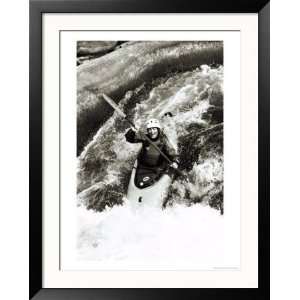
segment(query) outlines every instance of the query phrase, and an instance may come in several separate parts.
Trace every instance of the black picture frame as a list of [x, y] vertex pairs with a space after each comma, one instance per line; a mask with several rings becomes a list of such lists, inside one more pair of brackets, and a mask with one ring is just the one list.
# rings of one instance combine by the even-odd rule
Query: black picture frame
[[[188, 3], [182, 0], [167, 0], [163, 1], [143, 0], [109, 1], [90, 0], [52, 1], [39, 1], [30, 1], [30, 56], [29, 60], [30, 74], [30, 168], [29, 172], [30, 194], [30, 240], [29, 247], [30, 273], [29, 280], [30, 290], [29, 299], [36, 299], [134, 299], [171, 299], [179, 297], [183, 299], [200, 299], [204, 300], [221, 299], [240, 299], [247, 300], [262, 299], [266, 300], [270, 298], [270, 164], [270, 47], [270, 2], [265, 0], [234, 0], [228, 1], [214, 0]], [[217, 289], [206, 288], [198, 289], [42, 289], [42, 282], [42, 133], [42, 13], [98, 13], [108, 13], [258, 13], [258, 19], [258, 110], [258, 164], [259, 169], [258, 178], [258, 194], [259, 206], [258, 210], [259, 228], [258, 237], [259, 241], [258, 252], [259, 261], [258, 271], [258, 288], [246, 289], [237, 288]]]

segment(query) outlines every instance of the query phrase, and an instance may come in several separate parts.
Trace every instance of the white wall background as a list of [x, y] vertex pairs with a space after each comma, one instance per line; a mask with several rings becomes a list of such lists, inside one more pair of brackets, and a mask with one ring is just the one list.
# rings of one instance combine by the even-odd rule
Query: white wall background
[[[300, 120], [299, 73], [300, 65], [298, 56], [300, 52], [299, 33], [299, 13], [300, 5], [298, 1], [288, 0], [283, 2], [279, 0], [271, 0], [271, 7], [271, 299], [299, 299], [300, 291], [298, 286], [300, 263], [299, 219], [300, 207], [299, 187], [300, 143]], [[1, 190], [0, 227], [1, 245], [0, 249], [1, 281], [1, 299], [28, 299], [28, 37], [28, 1], [22, 0], [6, 1], [1, 5], [1, 42], [0, 46], [1, 84], [0, 134], [1, 132], [0, 161]]]
[[28, 30], [29, 1], [17, 1], [6, 1], [1, 5], [0, 30], [0, 63], [1, 67], [0, 76], [0, 138], [0, 184], [1, 188], [0, 199], [1, 206], [0, 211], [0, 265], [1, 299], [28, 299], [28, 192], [28, 132], [29, 128], [28, 85], [28, 67], [29, 63]]

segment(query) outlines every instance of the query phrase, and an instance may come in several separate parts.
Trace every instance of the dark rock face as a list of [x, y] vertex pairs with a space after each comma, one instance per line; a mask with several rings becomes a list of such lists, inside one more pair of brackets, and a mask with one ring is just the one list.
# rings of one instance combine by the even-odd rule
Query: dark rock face
[[165, 76], [173, 72], [182, 72], [187, 70], [191, 70], [203, 64], [223, 64], [223, 46], [222, 42], [135, 42], [122, 45], [115, 50], [99, 58], [94, 59], [78, 66], [77, 79], [77, 103], [78, 107], [77, 114], [77, 153], [79, 154], [98, 128], [102, 124], [110, 117], [113, 111], [100, 95], [104, 93], [110, 96], [118, 102], [125, 94], [129, 90], [133, 90], [145, 82], [148, 82], [158, 77]]
[[113, 49], [114, 49], [117, 44], [117, 42], [115, 41], [78, 41], [77, 46], [77, 56], [80, 56], [94, 54], [105, 54], [109, 51]]
[[94, 59], [98, 57], [100, 57], [114, 50], [115, 48], [119, 43], [116, 41], [78, 41], [77, 46], [77, 65], [79, 65], [88, 60]]

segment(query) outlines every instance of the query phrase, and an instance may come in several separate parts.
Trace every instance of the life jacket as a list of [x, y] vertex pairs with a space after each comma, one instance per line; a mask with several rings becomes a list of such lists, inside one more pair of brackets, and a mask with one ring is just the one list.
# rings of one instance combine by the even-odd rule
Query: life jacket
[[[145, 143], [143, 147], [142, 152], [141, 158], [142, 162], [143, 163], [149, 166], [156, 166], [159, 164], [161, 155], [159, 151], [151, 144], [149, 143]], [[152, 141], [152, 143], [156, 145], [161, 151], [163, 147], [163, 145], [160, 139], [156, 140], [158, 141]]]

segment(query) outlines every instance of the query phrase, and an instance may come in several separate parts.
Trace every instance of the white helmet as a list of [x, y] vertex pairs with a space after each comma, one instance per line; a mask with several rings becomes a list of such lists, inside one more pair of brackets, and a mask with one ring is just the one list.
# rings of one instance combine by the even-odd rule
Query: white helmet
[[156, 119], [151, 119], [147, 121], [146, 125], [147, 129], [152, 128], [157, 128], [161, 129], [161, 127], [160, 122]]

